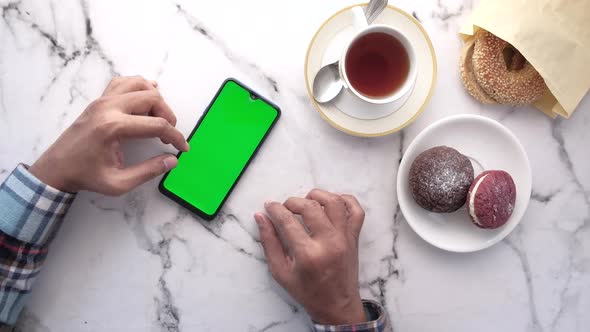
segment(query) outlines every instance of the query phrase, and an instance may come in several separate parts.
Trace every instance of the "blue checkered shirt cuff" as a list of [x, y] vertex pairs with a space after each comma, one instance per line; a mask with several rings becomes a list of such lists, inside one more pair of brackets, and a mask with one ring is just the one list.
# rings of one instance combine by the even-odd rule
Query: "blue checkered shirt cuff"
[[43, 183], [28, 171], [21, 163], [12, 173], [0, 187], [0, 208], [2, 212], [0, 216], [0, 229], [3, 233], [16, 239], [30, 244], [42, 246], [49, 243], [53, 238], [61, 225], [64, 216], [74, 199], [76, 195], [57, 190]]
[[313, 324], [313, 331], [318, 332], [391, 332], [392, 328], [389, 320], [384, 308], [376, 302], [367, 300], [363, 300], [364, 307], [368, 320], [367, 322], [353, 325], [329, 325]]

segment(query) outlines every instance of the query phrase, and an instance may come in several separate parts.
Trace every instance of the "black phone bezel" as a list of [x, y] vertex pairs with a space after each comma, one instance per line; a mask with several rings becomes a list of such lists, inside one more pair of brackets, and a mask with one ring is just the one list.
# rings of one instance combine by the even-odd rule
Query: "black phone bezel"
[[[187, 140], [189, 142], [207, 115], [215, 101], [216, 101], [223, 89], [229, 82], [233, 82], [249, 92], [250, 96], [254, 96], [258, 99], [263, 101], [272, 107], [277, 113], [277, 115], [271, 124], [264, 136], [261, 140], [227, 193], [215, 212], [211, 216], [175, 194], [164, 186], [164, 183], [171, 171], [168, 171], [161, 180], [158, 186], [160, 193], [187, 209], [203, 219], [209, 221], [214, 220], [220, 212], [226, 201], [231, 194], [244, 173], [258, 152], [260, 148], [264, 143], [281, 116], [281, 109], [275, 104], [269, 100], [263, 97], [252, 89], [235, 78], [227, 78], [222, 84], [193, 129]], [[183, 152], [179, 152], [176, 157], [179, 159]]]

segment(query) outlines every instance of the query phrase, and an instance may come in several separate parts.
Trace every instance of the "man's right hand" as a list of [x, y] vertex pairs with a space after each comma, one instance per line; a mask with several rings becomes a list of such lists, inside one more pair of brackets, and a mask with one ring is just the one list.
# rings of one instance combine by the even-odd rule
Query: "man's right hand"
[[[316, 189], [308, 194], [306, 198], [290, 198], [283, 204], [275, 202], [268, 202], [264, 205], [271, 218], [261, 213], [256, 213], [255, 218], [259, 226], [260, 236], [271, 273], [278, 283], [286, 289], [298, 302], [302, 304], [314, 322], [326, 325], [348, 325], [362, 323], [367, 320], [358, 288], [358, 239], [364, 219], [364, 211], [355, 197], [350, 195], [340, 195]], [[303, 220], [303, 225], [296, 216], [300, 215]]]
[[166, 144], [171, 143], [179, 150], [188, 151], [189, 146], [183, 135], [175, 128], [176, 118], [173, 112], [163, 99], [156, 87], [157, 83], [137, 77], [117, 77], [112, 80], [100, 98], [89, 105], [79, 117], [58, 139], [28, 170], [45, 183], [57, 189], [73, 193], [83, 190], [87, 190], [109, 195], [120, 195], [153, 178], [175, 167], [178, 161], [174, 155], [164, 154], [150, 159], [139, 164], [126, 167], [120, 143], [125, 139], [158, 137]]

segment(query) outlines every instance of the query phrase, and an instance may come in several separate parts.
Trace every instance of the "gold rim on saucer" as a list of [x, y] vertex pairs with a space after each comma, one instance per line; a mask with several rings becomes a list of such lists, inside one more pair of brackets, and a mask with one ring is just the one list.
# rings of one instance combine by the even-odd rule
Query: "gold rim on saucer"
[[308, 47], [305, 59], [304, 72], [308, 95], [316, 110], [324, 120], [328, 122], [333, 127], [347, 134], [360, 137], [376, 137], [388, 135], [396, 132], [404, 128], [414, 121], [422, 112], [432, 97], [437, 78], [437, 63], [436, 54], [431, 41], [427, 33], [421, 24], [413, 16], [394, 6], [388, 4], [387, 9], [395, 11], [410, 19], [419, 29], [423, 36], [432, 54], [432, 64], [433, 68], [432, 77], [432, 81], [427, 95], [423, 103], [413, 115], [410, 119], [393, 129], [376, 133], [368, 133], [358, 132], [344, 127], [335, 122], [326, 115], [320, 106], [313, 97], [311, 84], [308, 72], [309, 59], [312, 48], [315, 44], [317, 38], [321, 31], [336, 17], [344, 12], [349, 10], [357, 6], [366, 6], [368, 3], [360, 3], [343, 8], [328, 18], [318, 29], [314, 35]]

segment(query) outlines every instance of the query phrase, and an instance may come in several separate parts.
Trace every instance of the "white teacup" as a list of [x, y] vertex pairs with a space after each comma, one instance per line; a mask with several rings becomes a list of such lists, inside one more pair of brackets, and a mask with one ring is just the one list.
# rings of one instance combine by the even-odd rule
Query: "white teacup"
[[[403, 106], [413, 91], [418, 73], [418, 68], [414, 49], [410, 41], [403, 33], [391, 26], [379, 24], [369, 26], [362, 7], [358, 6], [351, 9], [356, 34], [345, 47], [340, 62], [340, 74], [344, 82], [344, 86], [350, 91], [354, 98], [349, 98], [344, 95], [347, 104], [351, 104], [350, 108], [345, 113], [361, 119], [374, 119], [389, 115]], [[369, 34], [378, 32], [385, 33], [392, 36], [400, 42], [408, 55], [409, 63], [408, 75], [402, 85], [390, 94], [382, 97], [371, 97], [364, 95], [357, 90], [351, 83], [345, 68], [347, 57], [352, 46], [358, 39]], [[371, 107], [362, 107], [367, 103], [371, 104]]]

